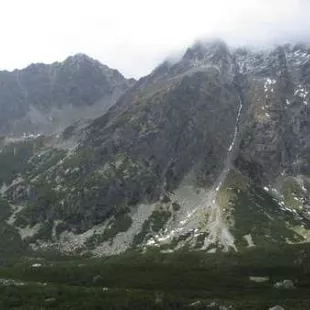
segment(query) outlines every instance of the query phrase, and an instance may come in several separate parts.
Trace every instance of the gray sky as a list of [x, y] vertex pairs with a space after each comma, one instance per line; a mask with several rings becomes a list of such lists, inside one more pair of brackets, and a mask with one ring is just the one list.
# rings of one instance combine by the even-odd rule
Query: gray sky
[[0, 69], [22, 68], [33, 62], [41, 62], [50, 63], [57, 60], [61, 61], [70, 55], [81, 52], [97, 59], [111, 67], [119, 70], [127, 77], [139, 77], [148, 73], [169, 54], [182, 51], [196, 39], [204, 37], [220, 37], [232, 44], [262, 44], [294, 40], [310, 40], [310, 0], [145, 0], [10, 0], [0, 0]]

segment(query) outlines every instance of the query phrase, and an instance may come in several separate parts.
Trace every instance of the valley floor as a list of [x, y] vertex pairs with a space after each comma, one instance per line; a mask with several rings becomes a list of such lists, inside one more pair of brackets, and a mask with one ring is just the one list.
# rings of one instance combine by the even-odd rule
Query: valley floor
[[[102, 258], [57, 257], [46, 254], [40, 257], [1, 258], [0, 279], [0, 309], [223, 309], [269, 309], [276, 305], [280, 305], [285, 309], [310, 309], [310, 246], [305, 244], [267, 249], [252, 249], [242, 253], [226, 253], [208, 254], [204, 252], [177, 252], [170, 254], [163, 254], [156, 250], [150, 250], [145, 253], [129, 252], [119, 256]], [[287, 288], [276, 288], [275, 283], [283, 283], [284, 279], [292, 281], [291, 286]]]

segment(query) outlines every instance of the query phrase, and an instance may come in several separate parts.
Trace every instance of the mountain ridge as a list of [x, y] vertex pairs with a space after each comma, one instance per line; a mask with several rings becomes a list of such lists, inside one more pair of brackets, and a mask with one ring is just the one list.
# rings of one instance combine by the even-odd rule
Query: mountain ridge
[[[67, 126], [84, 117], [91, 119], [103, 113], [135, 82], [131, 79], [127, 80], [118, 72], [83, 54], [77, 54], [68, 58], [61, 62], [55, 62], [49, 65], [40, 63], [32, 64], [21, 70], [5, 71], [0, 72], [0, 80], [1, 93], [0, 100], [1, 122], [0, 133], [20, 135], [24, 133], [49, 133], [62, 130]], [[72, 114], [72, 109], [76, 110]]]
[[14, 207], [9, 223], [20, 231], [25, 241], [35, 249], [56, 248], [61, 251], [82, 253], [90, 251], [92, 255], [110, 255], [132, 248], [158, 247], [164, 251], [173, 251], [182, 247], [207, 250], [212, 253], [218, 251], [238, 251], [248, 247], [277, 244], [306, 242], [310, 237], [309, 207], [310, 203], [308, 165], [308, 122], [310, 47], [295, 45], [283, 45], [266, 51], [255, 51], [247, 49], [231, 49], [223, 42], [218, 41], [194, 45], [174, 64], [165, 63], [137, 82], [102, 116], [82, 127], [75, 125], [60, 137], [28, 139], [21, 144], [5, 144], [0, 156], [16, 157], [21, 152], [25, 152], [24, 160], [26, 168], [9, 171], [2, 179], [2, 194]]

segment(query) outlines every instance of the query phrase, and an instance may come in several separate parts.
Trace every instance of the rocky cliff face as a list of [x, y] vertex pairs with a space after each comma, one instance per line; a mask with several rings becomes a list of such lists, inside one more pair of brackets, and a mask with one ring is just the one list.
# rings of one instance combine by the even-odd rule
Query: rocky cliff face
[[63, 251], [89, 251], [98, 255], [116, 253], [132, 247], [157, 246], [169, 251], [185, 246], [212, 252], [219, 250], [237, 250], [257, 245], [304, 242], [308, 240], [310, 225], [308, 151], [310, 127], [308, 123], [310, 76], [310, 48], [303, 45], [286, 45], [267, 50], [231, 49], [222, 42], [198, 43], [189, 48], [181, 60], [174, 64], [166, 62], [138, 82], [104, 115], [82, 129], [73, 126], [65, 131], [61, 137], [44, 137], [11, 143], [3, 140], [0, 163], [15, 161], [24, 164], [4, 164], [6, 173], [1, 173], [2, 193], [12, 206], [11, 216], [6, 223], [18, 229], [24, 240], [34, 248], [55, 247]]
[[82, 118], [87, 119], [97, 117], [102, 114], [126, 91], [133, 81], [127, 80], [117, 71], [113, 70], [83, 54], [79, 54], [68, 58], [63, 62], [49, 65], [41, 64], [33, 64], [23, 70], [7, 71], [0, 72], [0, 133], [14, 135], [23, 134], [48, 133], [62, 130], [67, 126]]

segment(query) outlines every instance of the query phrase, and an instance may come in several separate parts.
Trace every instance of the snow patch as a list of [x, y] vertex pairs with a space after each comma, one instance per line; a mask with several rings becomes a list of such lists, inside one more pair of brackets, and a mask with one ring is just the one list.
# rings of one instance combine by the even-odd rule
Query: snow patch
[[272, 79], [268, 77], [269, 78], [266, 78], [264, 85], [264, 92], [267, 93], [269, 91], [274, 92], [274, 87], [273, 89], [272, 85], [276, 84], [277, 81], [274, 79]]
[[237, 114], [235, 125], [234, 134], [233, 139], [229, 147], [228, 151], [231, 152], [235, 144], [237, 137], [239, 129], [239, 122], [241, 113], [243, 106], [241, 99], [240, 102]]
[[303, 85], [298, 85], [298, 86], [294, 93], [294, 96], [298, 96], [299, 98], [303, 99], [303, 103], [304, 105], [308, 105], [308, 99], [307, 101], [309, 93], [304, 87], [301, 86]]
[[255, 246], [254, 242], [253, 242], [251, 234], [247, 234], [249, 235], [244, 235], [243, 237], [246, 241], [248, 245], [248, 247], [252, 247]]

